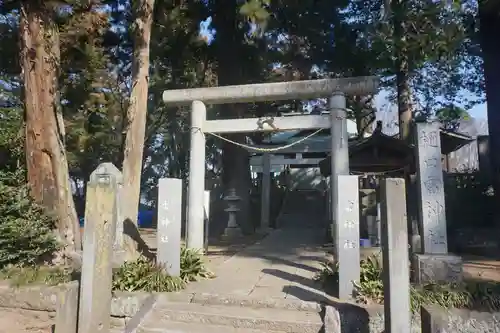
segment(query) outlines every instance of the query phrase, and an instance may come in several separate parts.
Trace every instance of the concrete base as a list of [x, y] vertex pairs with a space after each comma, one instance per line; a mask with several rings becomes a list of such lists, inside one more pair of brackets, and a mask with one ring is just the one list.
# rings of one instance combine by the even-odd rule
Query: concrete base
[[413, 278], [416, 283], [441, 282], [452, 282], [457, 283], [463, 281], [463, 262], [461, 257], [459, 256], [448, 254], [414, 254], [413, 260], [414, 274]]
[[240, 227], [226, 227], [224, 231], [223, 237], [226, 238], [236, 238], [244, 236]]

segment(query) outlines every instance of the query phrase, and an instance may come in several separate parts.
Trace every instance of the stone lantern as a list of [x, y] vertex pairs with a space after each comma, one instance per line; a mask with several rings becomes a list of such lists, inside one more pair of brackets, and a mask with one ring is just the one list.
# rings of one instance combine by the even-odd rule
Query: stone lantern
[[233, 238], [234, 237], [238, 237], [242, 236], [242, 232], [240, 228], [237, 223], [237, 214], [240, 210], [238, 204], [242, 198], [236, 195], [236, 189], [231, 189], [228, 194], [223, 200], [227, 201], [228, 206], [225, 210], [228, 214], [228, 222], [224, 232], [224, 236]]

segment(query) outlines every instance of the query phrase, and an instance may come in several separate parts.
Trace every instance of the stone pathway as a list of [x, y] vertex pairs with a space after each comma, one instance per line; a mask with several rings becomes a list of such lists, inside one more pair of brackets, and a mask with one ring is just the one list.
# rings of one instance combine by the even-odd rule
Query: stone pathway
[[253, 298], [270, 298], [291, 299], [307, 301], [319, 301], [325, 297], [320, 284], [314, 280], [315, 275], [320, 271], [321, 263], [325, 261], [326, 256], [321, 247], [324, 234], [320, 228], [289, 228], [274, 231], [262, 240], [246, 248], [215, 268], [216, 278], [211, 280], [206, 280], [190, 284], [185, 292], [197, 294], [203, 293], [227, 296], [249, 296]]

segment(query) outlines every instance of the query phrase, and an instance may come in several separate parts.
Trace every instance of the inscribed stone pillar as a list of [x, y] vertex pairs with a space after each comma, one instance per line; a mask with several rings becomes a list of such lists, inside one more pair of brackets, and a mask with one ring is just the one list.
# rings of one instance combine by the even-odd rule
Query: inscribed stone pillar
[[182, 212], [182, 179], [163, 178], [159, 180], [158, 187], [157, 232], [157, 262], [163, 266], [170, 276], [180, 276], [180, 260], [181, 238]]
[[384, 296], [385, 332], [392, 333], [410, 333], [411, 322], [409, 262], [408, 258], [407, 227], [406, 198], [405, 183], [403, 179], [397, 179], [389, 178], [381, 181], [381, 199], [382, 229], [383, 281]]
[[116, 175], [103, 168], [99, 167], [90, 175], [90, 179], [87, 185], [83, 253], [79, 309], [78, 332], [83, 333], [100, 333], [109, 332], [110, 324], [110, 312], [111, 302], [113, 245], [115, 236], [117, 212], [116, 192], [118, 187]]
[[416, 123], [417, 148], [418, 186], [420, 196], [419, 215], [423, 233], [422, 238], [422, 249], [425, 254], [446, 254], [448, 250], [447, 244], [445, 204], [443, 174], [441, 159], [440, 127], [439, 123]]
[[360, 275], [360, 251], [359, 247], [360, 243], [359, 230], [359, 192], [358, 188], [359, 184], [357, 176], [339, 175], [335, 183], [337, 193], [340, 193], [336, 197], [337, 203], [336, 208], [336, 256], [339, 266], [339, 298], [343, 300], [352, 298], [353, 288], [353, 282], [359, 281]]
[[419, 220], [422, 232], [421, 239], [421, 247], [423, 254], [414, 254], [414, 279], [416, 283], [435, 282], [460, 282], [463, 277], [463, 266], [461, 257], [448, 254], [444, 186], [441, 158], [440, 128], [438, 123], [416, 123], [417, 151], [417, 181], [419, 196]]

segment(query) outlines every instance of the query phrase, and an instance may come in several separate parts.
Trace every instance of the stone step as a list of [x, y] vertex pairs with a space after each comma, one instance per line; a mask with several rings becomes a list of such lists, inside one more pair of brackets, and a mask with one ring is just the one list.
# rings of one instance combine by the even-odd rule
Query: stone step
[[[195, 329], [197, 325], [205, 326], [206, 331], [209, 325], [218, 326], [224, 326], [230, 329], [241, 329], [233, 332], [252, 332], [251, 330], [260, 330], [266, 332], [301, 333], [317, 333], [322, 331], [322, 319], [319, 313], [315, 312], [283, 310], [274, 308], [260, 309], [244, 307], [216, 305], [207, 305], [191, 303], [165, 303], [161, 302], [156, 305], [140, 325], [142, 332], [170, 332], [165, 327], [178, 323], [192, 324]], [[199, 332], [193, 329], [193, 333]], [[179, 333], [184, 332], [180, 329]]]
[[136, 333], [287, 333], [284, 331], [274, 331], [254, 329], [242, 328], [237, 328], [228, 326], [216, 325], [210, 325], [194, 323], [172, 322], [167, 322], [162, 327], [152, 328], [150, 327], [146, 328], [139, 328]]
[[[190, 300], [191, 303], [206, 305], [231, 306], [244, 308], [265, 309], [278, 309], [294, 311], [299, 311], [314, 312], [318, 313], [322, 311], [322, 305], [314, 301], [307, 301], [291, 299], [275, 298], [266, 298], [243, 295], [227, 295], [204, 293], [197, 293]], [[325, 297], [321, 299], [322, 303], [328, 303], [328, 299]]]

